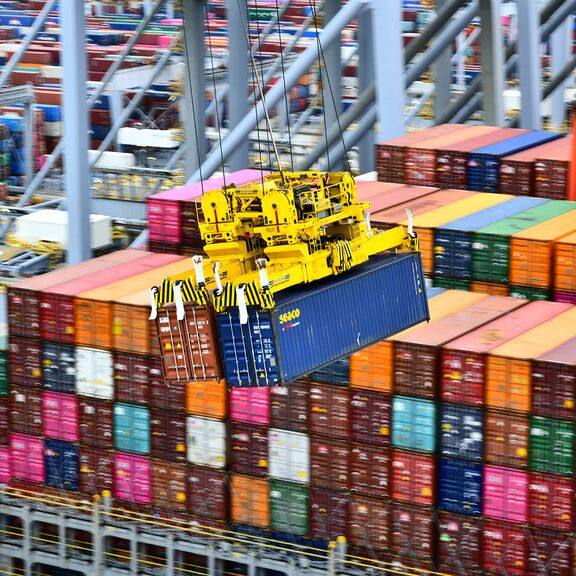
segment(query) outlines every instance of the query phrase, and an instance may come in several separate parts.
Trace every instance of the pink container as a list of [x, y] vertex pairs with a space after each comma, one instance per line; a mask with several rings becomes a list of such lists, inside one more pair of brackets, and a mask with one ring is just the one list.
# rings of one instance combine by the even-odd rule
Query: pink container
[[152, 499], [151, 474], [151, 464], [148, 458], [124, 453], [117, 452], [114, 458], [114, 473], [115, 485], [114, 496], [119, 499], [140, 504], [150, 504]]
[[230, 391], [230, 418], [234, 421], [260, 425], [270, 425], [270, 388], [265, 387], [259, 388], [235, 388]]
[[8, 448], [0, 447], [0, 484], [8, 484], [12, 477], [11, 462], [10, 449]]
[[158, 37], [158, 46], [162, 48], [168, 48], [172, 43], [174, 39], [174, 35], [163, 35]]
[[576, 305], [576, 293], [572, 293], [568, 292], [564, 293], [560, 292], [561, 293], [555, 293], [553, 297], [553, 300], [557, 302], [562, 302]]
[[42, 439], [37, 437], [21, 434], [12, 434], [10, 438], [10, 453], [13, 478], [38, 483], [43, 483], [45, 479], [44, 454], [44, 447]]
[[484, 470], [484, 497], [483, 512], [485, 516], [513, 522], [528, 522], [528, 494], [529, 478], [526, 472], [504, 467], [486, 466]]
[[43, 392], [43, 423], [44, 435], [51, 438], [72, 442], [77, 442], [79, 438], [79, 424], [78, 417], [79, 413], [77, 397], [70, 394], [50, 392]]

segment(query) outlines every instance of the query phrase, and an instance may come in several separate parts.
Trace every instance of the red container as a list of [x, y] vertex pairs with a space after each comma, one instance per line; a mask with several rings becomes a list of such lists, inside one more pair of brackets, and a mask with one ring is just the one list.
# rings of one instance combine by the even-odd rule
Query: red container
[[350, 457], [350, 491], [364, 496], [378, 498], [390, 498], [390, 476], [391, 454], [389, 449], [378, 446], [367, 445], [363, 444], [353, 444]]
[[9, 439], [8, 437], [10, 432], [10, 406], [9, 399], [5, 398], [0, 398], [0, 446], [7, 446]]
[[483, 569], [492, 574], [516, 576], [526, 576], [528, 547], [527, 549], [526, 529], [522, 526], [501, 521], [485, 519], [483, 534]]
[[155, 508], [170, 511], [185, 512], [187, 508], [187, 472], [185, 464], [170, 463], [162, 460], [152, 460], [152, 503]]
[[186, 419], [184, 413], [177, 413], [152, 408], [150, 412], [151, 454], [152, 458], [160, 458], [168, 461], [177, 462], [182, 462], [186, 461]]
[[79, 455], [80, 461], [79, 471], [80, 487], [80, 491], [87, 494], [101, 494], [106, 490], [112, 493], [114, 484], [114, 458], [112, 452], [102, 449], [81, 446]]
[[271, 415], [271, 427], [300, 432], [308, 432], [308, 410], [309, 382], [306, 378], [302, 378], [291, 383], [287, 386], [281, 387], [272, 387], [270, 391]]
[[482, 406], [484, 399], [484, 393], [486, 362], [486, 354], [497, 347], [565, 311], [569, 309], [568, 305], [543, 301], [534, 301], [496, 320], [445, 345], [442, 350], [441, 375], [441, 397], [445, 401]]
[[530, 524], [562, 531], [569, 531], [573, 529], [574, 521], [574, 487], [572, 479], [554, 475], [531, 472], [529, 478], [529, 506], [528, 511]]
[[230, 423], [230, 432], [231, 470], [236, 473], [259, 477], [266, 477], [268, 473], [268, 430], [264, 427], [242, 423]]
[[569, 164], [571, 159], [572, 137], [564, 138], [558, 140], [558, 146], [544, 154], [540, 154], [535, 161], [534, 168], [534, 195], [539, 197], [557, 199], [567, 199], [568, 184]]
[[393, 502], [392, 507], [392, 549], [400, 558], [402, 562], [413, 565], [412, 559], [428, 561], [433, 559], [435, 534], [433, 513], [429, 509]]
[[309, 415], [309, 429], [311, 434], [348, 438], [349, 436], [349, 390], [346, 388], [324, 384], [313, 383], [310, 386]]
[[42, 416], [43, 408], [42, 391], [30, 388], [11, 386], [9, 398], [10, 402], [10, 410], [11, 432], [16, 432], [40, 436], [43, 434], [43, 420]]
[[529, 531], [529, 544], [527, 576], [571, 576], [573, 575], [574, 559], [572, 555], [571, 545], [573, 540], [572, 535], [567, 533], [532, 528]]
[[348, 490], [350, 482], [350, 446], [348, 441], [338, 440], [333, 438], [312, 436], [311, 440], [310, 449], [310, 466], [311, 482], [312, 486], [334, 490]]
[[485, 416], [485, 439], [484, 458], [488, 463], [521, 468], [527, 467], [528, 463], [530, 424], [528, 416], [503, 412], [488, 410]]
[[186, 385], [185, 381], [173, 382], [169, 382], [164, 379], [161, 359], [157, 357], [149, 357], [149, 370], [148, 383], [150, 398], [150, 404], [155, 407], [167, 410], [178, 411], [184, 411], [186, 404]]
[[144, 405], [149, 405], [149, 363], [146, 357], [125, 353], [115, 352], [113, 359], [113, 369], [115, 389], [115, 401]]
[[576, 338], [572, 338], [565, 343], [542, 355], [536, 360], [532, 362], [532, 414], [551, 418], [570, 419], [574, 418], [574, 408], [576, 404], [576, 365], [575, 360]]
[[392, 499], [407, 502], [423, 506], [432, 506], [434, 503], [434, 497], [435, 465], [434, 458], [430, 456], [397, 450], [393, 450], [392, 457], [391, 471], [392, 481]]
[[227, 520], [228, 516], [229, 488], [229, 484], [226, 473], [213, 469], [189, 465], [188, 468], [188, 504], [189, 510], [198, 516], [219, 520]]
[[350, 542], [353, 546], [357, 546], [368, 549], [383, 550], [388, 550], [391, 546], [391, 505], [388, 501], [375, 500], [358, 496], [352, 496], [350, 500]]
[[391, 401], [389, 396], [378, 392], [358, 389], [350, 389], [350, 416], [351, 440], [356, 442], [369, 443], [380, 445], [390, 445], [391, 416]]
[[330, 540], [334, 540], [340, 536], [348, 537], [348, 532], [350, 525], [350, 502], [347, 495], [337, 492], [316, 488], [310, 488], [310, 535], [313, 539]]
[[23, 385], [29, 387], [42, 388], [42, 356], [41, 345], [39, 341], [16, 336], [10, 336], [9, 341], [8, 364], [8, 378], [10, 385], [17, 386]]
[[80, 441], [81, 445], [104, 449], [110, 449], [114, 448], [113, 437], [113, 406], [111, 402], [87, 397], [78, 397], [79, 401], [80, 427], [79, 425]]
[[437, 551], [438, 567], [441, 572], [447, 571], [452, 574], [467, 574], [481, 569], [482, 561], [482, 521], [479, 519], [447, 512], [438, 512], [438, 547]]

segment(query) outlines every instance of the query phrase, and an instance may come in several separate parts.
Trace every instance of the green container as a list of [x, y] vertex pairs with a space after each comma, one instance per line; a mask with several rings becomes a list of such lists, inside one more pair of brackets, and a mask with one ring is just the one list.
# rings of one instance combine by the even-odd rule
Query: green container
[[527, 299], [532, 301], [539, 300], [551, 300], [551, 295], [550, 291], [549, 291], [534, 287], [516, 286], [511, 286], [509, 294], [511, 297]]
[[459, 290], [470, 291], [470, 282], [465, 280], [460, 279], [446, 278], [433, 278], [433, 286], [448, 289], [455, 289]]
[[275, 480], [270, 480], [270, 489], [271, 529], [305, 536], [308, 534], [309, 520], [308, 516], [309, 496], [308, 489], [303, 485]]
[[576, 203], [559, 200], [550, 200], [539, 205], [487, 226], [473, 233], [472, 238], [472, 276], [473, 280], [485, 282], [509, 283], [509, 267], [510, 237], [517, 233], [547, 221], [572, 210], [576, 209]]
[[534, 416], [531, 418], [530, 439], [530, 452], [529, 463], [531, 470], [552, 474], [569, 476], [573, 475], [574, 453], [574, 424], [566, 421]]
[[7, 352], [2, 351], [0, 354], [0, 397], [4, 397], [8, 396], [9, 389], [8, 378], [8, 359]]
[[275, 8], [249, 8], [248, 12], [249, 14], [249, 19], [252, 21], [269, 21], [276, 17], [277, 13]]

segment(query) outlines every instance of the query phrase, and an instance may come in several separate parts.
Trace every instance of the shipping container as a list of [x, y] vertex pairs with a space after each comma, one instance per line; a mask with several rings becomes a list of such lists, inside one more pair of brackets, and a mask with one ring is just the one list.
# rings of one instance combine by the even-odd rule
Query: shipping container
[[478, 516], [482, 513], [482, 490], [483, 468], [481, 464], [453, 458], [441, 458], [439, 465], [438, 504], [440, 509], [450, 512], [467, 515]]
[[264, 477], [268, 476], [268, 466], [269, 448], [268, 429], [263, 427], [241, 423], [230, 423], [230, 468], [234, 473], [257, 477]]
[[151, 466], [152, 490], [152, 503], [154, 507], [168, 511], [185, 512], [187, 509], [187, 472], [186, 465], [153, 459]]
[[80, 446], [79, 459], [79, 483], [80, 491], [86, 494], [95, 495], [101, 495], [105, 490], [112, 494], [114, 486], [114, 455], [112, 451], [96, 448], [91, 448], [84, 446]]
[[[273, 311], [260, 312], [250, 309], [248, 324], [240, 324], [238, 309], [216, 316], [227, 383], [234, 387], [243, 386], [274, 385], [290, 382], [295, 379], [354, 351], [428, 319], [428, 309], [419, 254], [404, 254], [386, 257], [377, 257], [344, 275], [281, 292], [276, 295], [276, 305]], [[281, 322], [288, 311], [298, 316], [296, 322]], [[247, 349], [240, 345], [241, 341], [252, 343]], [[400, 301], [406, 304], [400, 308], [391, 304]], [[357, 293], [364, 293], [364, 298], [357, 298]], [[259, 335], [254, 340], [252, 333]], [[333, 310], [340, 310], [336, 316]], [[264, 350], [261, 345], [267, 343]]]
[[309, 401], [309, 428], [311, 433], [321, 435], [345, 438], [349, 438], [350, 412], [350, 394], [348, 389], [326, 384], [319, 384], [311, 382], [310, 386]]
[[151, 468], [151, 462], [147, 457], [124, 453], [116, 452], [114, 456], [114, 497], [118, 499], [136, 504], [150, 505], [152, 501]]
[[146, 408], [130, 404], [114, 403], [114, 440], [115, 448], [122, 451], [139, 454], [150, 454], [150, 411]]
[[491, 322], [443, 346], [442, 351], [441, 378], [441, 397], [446, 401], [480, 406], [484, 404], [484, 396], [487, 356], [492, 350], [569, 309], [567, 304], [544, 302], [533, 302], [516, 310], [497, 320]]
[[574, 423], [536, 416], [532, 416], [530, 422], [530, 454], [529, 465], [531, 470], [560, 475], [572, 476], [574, 469]]
[[317, 370], [310, 372], [309, 377], [312, 381], [319, 383], [324, 383], [332, 385], [345, 386], [349, 385], [350, 362], [349, 355], [345, 357], [337, 360]]
[[576, 293], [576, 233], [565, 236], [557, 241], [554, 262], [554, 289], [558, 292]]
[[20, 386], [11, 386], [9, 399], [10, 413], [10, 426], [12, 431], [21, 433], [41, 436], [43, 433], [43, 394], [41, 391]]
[[349, 394], [350, 402], [350, 439], [354, 442], [359, 442], [376, 444], [381, 445], [389, 445], [391, 432], [391, 398], [387, 395], [372, 391], [366, 390], [350, 390]]
[[10, 386], [19, 385], [36, 388], [42, 388], [42, 352], [41, 345], [39, 341], [17, 336], [12, 336], [12, 328], [9, 324], [9, 331], [8, 372], [8, 377]]
[[383, 499], [391, 496], [390, 484], [391, 453], [390, 449], [384, 447], [364, 444], [352, 444], [350, 454], [350, 491], [366, 497]]
[[111, 353], [107, 351], [81, 347], [76, 347], [76, 380], [77, 394], [111, 401], [114, 397], [113, 358]]
[[510, 237], [516, 234], [566, 213], [576, 208], [576, 203], [561, 201], [549, 200], [537, 206], [525, 210], [507, 218], [481, 228], [472, 233], [472, 279], [477, 281], [506, 283], [510, 283]]
[[309, 493], [308, 488], [299, 484], [292, 483], [275, 480], [270, 480], [270, 529], [305, 536], [309, 533]]
[[196, 465], [213, 467], [214, 468], [224, 468], [226, 465], [226, 427], [225, 423], [217, 420], [196, 416], [190, 416], [186, 418], [187, 428], [186, 442], [187, 448], [187, 456], [188, 462]]
[[526, 576], [527, 560], [527, 541], [524, 526], [507, 522], [486, 519], [484, 523], [483, 538], [483, 569], [489, 574], [512, 576]]
[[376, 500], [358, 496], [350, 496], [350, 524], [349, 528], [350, 542], [353, 546], [357, 546], [371, 550], [384, 551], [389, 551], [392, 545], [391, 532], [391, 504], [387, 501]]
[[572, 419], [574, 415], [576, 384], [576, 366], [574, 360], [576, 345], [576, 336], [557, 347], [541, 355], [532, 362], [532, 414], [540, 416], [563, 419]]
[[531, 472], [529, 476], [529, 522], [533, 525], [558, 530], [569, 531], [573, 529], [574, 521], [574, 488], [572, 479], [549, 474]]
[[430, 401], [399, 396], [394, 396], [392, 407], [392, 445], [398, 448], [432, 453], [436, 446], [436, 405]]
[[0, 398], [8, 396], [9, 388], [9, 380], [8, 373], [9, 375], [8, 358], [8, 353], [4, 351], [0, 351]]
[[211, 468], [205, 468], [192, 465], [188, 465], [188, 502], [189, 510], [198, 516], [220, 520], [226, 520], [228, 517], [229, 493], [229, 484], [227, 476], [225, 472]]
[[159, 409], [153, 408], [150, 411], [150, 436], [151, 440], [150, 453], [153, 458], [159, 458], [170, 461], [179, 462], [185, 462], [187, 458], [186, 453], [186, 418], [184, 413], [177, 413]]
[[286, 386], [270, 387], [270, 396], [271, 426], [277, 428], [299, 432], [307, 432], [309, 427], [308, 420], [308, 405], [309, 389], [310, 385], [308, 379], [300, 378]]
[[350, 484], [350, 445], [348, 441], [325, 437], [312, 436], [310, 442], [310, 482], [312, 486], [334, 490], [348, 491]]
[[440, 278], [451, 278], [468, 280], [472, 278], [472, 257], [473, 233], [483, 228], [546, 202], [542, 199], [520, 197], [510, 199], [504, 202], [459, 219], [446, 223], [436, 229], [434, 239], [434, 276]]
[[220, 419], [225, 419], [228, 413], [228, 395], [224, 381], [204, 380], [186, 382], [186, 413]]
[[392, 496], [394, 500], [412, 503], [422, 506], [432, 506], [435, 501], [435, 495], [436, 465], [433, 457], [426, 455], [394, 450], [392, 456], [391, 470], [392, 484]]
[[41, 347], [42, 353], [42, 379], [43, 387], [54, 392], [76, 393], [76, 359], [74, 346], [50, 342], [43, 342]]
[[350, 526], [350, 500], [346, 494], [339, 492], [314, 487], [310, 489], [310, 536], [315, 539], [326, 540], [334, 540], [341, 536], [348, 538], [348, 534]]
[[150, 401], [151, 405], [157, 408], [176, 411], [182, 411], [186, 406], [186, 385], [185, 381], [177, 381], [171, 382], [164, 379], [161, 359], [156, 357], [149, 357], [149, 381]]
[[484, 466], [483, 496], [483, 514], [488, 517], [513, 522], [524, 523], [528, 521], [528, 493], [529, 477], [527, 472], [504, 467]]
[[495, 283], [483, 282], [470, 282], [470, 290], [474, 292], [490, 294], [490, 295], [507, 296], [509, 295], [509, 290], [508, 286], [500, 284]]
[[573, 576], [574, 561], [571, 547], [572, 537], [568, 533], [549, 530], [535, 529], [533, 528], [529, 530], [528, 539], [529, 543], [528, 558], [527, 576], [540, 576], [545, 573], [548, 576]]
[[440, 407], [440, 451], [443, 456], [455, 457], [470, 460], [482, 460], [484, 451], [484, 417], [480, 409], [443, 403]]
[[572, 139], [570, 136], [557, 141], [559, 145], [536, 158], [534, 165], [534, 195], [540, 197], [560, 199], [566, 199], [568, 195], [568, 184], [569, 162], [571, 160], [572, 148]]
[[413, 560], [429, 560], [433, 558], [435, 537], [434, 514], [430, 509], [416, 506], [411, 506], [404, 503], [392, 503], [392, 549], [399, 557], [402, 562], [411, 565]]
[[75, 395], [45, 391], [43, 394], [43, 432], [46, 437], [58, 440], [63, 440], [69, 442], [77, 442], [79, 439], [79, 410], [78, 399]]
[[8, 485], [12, 479], [12, 465], [11, 461], [10, 448], [0, 447], [0, 484]]
[[115, 400], [120, 402], [145, 405], [149, 405], [149, 365], [146, 357], [138, 356], [126, 353], [114, 352], [113, 357], [113, 372], [115, 395]]
[[231, 521], [268, 529], [270, 522], [269, 480], [261, 478], [256, 478], [235, 474], [231, 474]]
[[12, 433], [10, 437], [10, 455], [12, 470], [12, 475], [14, 479], [35, 483], [43, 483], [45, 480], [45, 471], [44, 444], [41, 438], [29, 435]]
[[275, 479], [303, 483], [308, 483], [310, 480], [310, 439], [308, 435], [292, 431], [276, 429], [269, 429], [269, 476]]
[[233, 421], [242, 422], [259, 425], [270, 425], [270, 389], [266, 387], [262, 388], [246, 389], [232, 389], [229, 394], [230, 412], [230, 419]]
[[60, 440], [52, 440], [46, 439], [44, 443], [44, 449], [46, 476], [46, 484], [54, 488], [79, 491], [79, 450], [77, 446], [69, 442], [65, 442]]
[[481, 569], [482, 561], [482, 520], [473, 517], [440, 511], [438, 515], [438, 545], [437, 554], [439, 571], [457, 575], [473, 573]]
[[11, 430], [10, 421], [11, 423], [10, 413], [11, 409], [9, 400], [4, 398], [0, 398], [0, 446], [8, 446], [9, 436]]
[[113, 448], [113, 410], [112, 403], [87, 397], [78, 397], [79, 417], [79, 431], [80, 443], [85, 446], [90, 446], [98, 448], [109, 449]]
[[385, 182], [363, 182], [356, 179], [357, 187], [357, 199], [361, 202], [369, 202], [370, 204], [367, 211], [370, 215], [403, 204], [413, 202], [437, 191], [438, 189], [434, 187], [422, 186], [405, 186], [401, 184], [397, 184]]
[[522, 468], [526, 468], [528, 464], [530, 425], [529, 416], [491, 410], [487, 410], [485, 414], [485, 441], [484, 456], [486, 461], [492, 464]]

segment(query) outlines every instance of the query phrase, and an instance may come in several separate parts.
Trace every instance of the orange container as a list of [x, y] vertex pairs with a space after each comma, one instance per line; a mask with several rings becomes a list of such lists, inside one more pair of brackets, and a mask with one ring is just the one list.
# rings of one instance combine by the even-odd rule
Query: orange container
[[[386, 392], [392, 392], [393, 370], [392, 341], [401, 337], [417, 327], [413, 327], [395, 336], [389, 340], [382, 341], [357, 352], [351, 355], [350, 362], [350, 387]], [[462, 291], [448, 290], [429, 300], [430, 320], [438, 320], [485, 298], [487, 295]]]
[[512, 285], [537, 287], [549, 290], [553, 286], [552, 271], [555, 244], [559, 239], [576, 231], [576, 209], [550, 220], [527, 229], [512, 236], [510, 243], [510, 281]]
[[558, 240], [555, 253], [555, 261], [554, 288], [556, 292], [576, 292], [576, 233], [572, 233]]
[[270, 518], [269, 499], [269, 483], [267, 479], [262, 479], [236, 474], [231, 474], [231, 521], [263, 528], [269, 527]]
[[206, 381], [189, 381], [186, 385], [186, 411], [191, 414], [210, 417], [220, 419], [226, 418], [228, 413], [227, 404], [228, 394], [224, 380], [210, 380]]
[[507, 285], [485, 282], [472, 282], [470, 285], [470, 289], [472, 292], [483, 293], [491, 295], [504, 296], [509, 296], [509, 289]]
[[487, 360], [486, 369], [486, 383], [485, 390], [486, 404], [491, 407], [526, 412], [531, 411], [532, 366], [530, 362], [534, 359], [565, 342], [576, 335], [576, 306], [492, 350]]
[[[113, 309], [113, 303], [128, 296], [138, 293], [138, 302], [142, 303], [142, 294], [146, 293], [152, 286], [161, 284], [165, 277], [181, 273], [190, 270], [191, 263], [189, 259], [183, 259], [172, 264], [123, 280], [92, 290], [79, 294], [75, 301], [75, 341], [76, 345], [111, 349], [113, 345], [114, 339], [112, 327]], [[133, 335], [142, 344], [146, 339], [142, 333]]]

